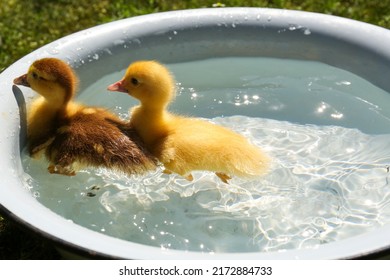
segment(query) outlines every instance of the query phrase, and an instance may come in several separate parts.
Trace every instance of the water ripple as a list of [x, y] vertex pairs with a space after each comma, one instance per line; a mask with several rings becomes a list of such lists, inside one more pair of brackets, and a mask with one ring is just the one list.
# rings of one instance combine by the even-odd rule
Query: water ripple
[[263, 148], [273, 159], [271, 172], [261, 180], [247, 181], [234, 178], [229, 185], [223, 184], [210, 172], [194, 172], [194, 181], [190, 182], [175, 175], [163, 174], [160, 169], [145, 176], [127, 176], [103, 170], [85, 170], [72, 178], [55, 175], [56, 185], [52, 185], [53, 177], [46, 174], [46, 162], [33, 161], [27, 157], [23, 158], [30, 191], [45, 205], [66, 218], [91, 229], [120, 238], [159, 247], [165, 250], [176, 249], [215, 252], [270, 251], [298, 248], [313, 248], [324, 243], [332, 242], [372, 230], [390, 222], [390, 146], [389, 135], [367, 135], [357, 130], [334, 126], [299, 125], [287, 122], [239, 116], [212, 119], [216, 123], [226, 126], [243, 134], [255, 144]]

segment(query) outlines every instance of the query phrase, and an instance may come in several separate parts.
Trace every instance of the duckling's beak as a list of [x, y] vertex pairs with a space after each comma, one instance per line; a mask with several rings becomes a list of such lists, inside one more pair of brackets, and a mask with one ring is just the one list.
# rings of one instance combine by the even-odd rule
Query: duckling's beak
[[31, 87], [27, 79], [27, 74], [25, 74], [19, 77], [14, 79], [13, 83], [17, 85], [23, 85], [21, 86]]
[[116, 91], [121, 92], [128, 93], [128, 91], [124, 86], [123, 80], [119, 81], [108, 86], [107, 89], [107, 90], [112, 91]]

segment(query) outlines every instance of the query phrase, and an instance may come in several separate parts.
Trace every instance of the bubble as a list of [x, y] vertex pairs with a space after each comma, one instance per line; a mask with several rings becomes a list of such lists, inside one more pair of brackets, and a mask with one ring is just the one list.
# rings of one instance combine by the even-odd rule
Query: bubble
[[49, 50], [49, 53], [53, 55], [55, 55], [59, 54], [59, 50], [57, 49], [53, 49]]

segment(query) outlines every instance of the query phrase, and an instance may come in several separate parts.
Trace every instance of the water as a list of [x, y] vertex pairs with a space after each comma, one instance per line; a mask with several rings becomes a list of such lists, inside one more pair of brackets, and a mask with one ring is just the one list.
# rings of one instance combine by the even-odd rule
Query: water
[[[383, 134], [390, 133], [390, 104], [389, 93], [374, 86], [365, 80], [349, 72], [320, 63], [303, 61], [259, 58], [229, 58], [207, 60], [169, 65], [178, 82], [179, 95], [171, 107], [172, 111], [182, 114], [206, 118], [241, 115], [251, 117], [267, 118], [301, 124], [334, 125], [352, 128], [357, 128], [363, 132], [371, 134]], [[103, 105], [121, 114], [127, 115], [128, 108], [138, 104], [135, 100], [125, 95], [114, 92], [104, 92], [105, 88], [114, 81], [121, 79], [124, 74], [122, 70], [102, 78], [99, 82], [88, 87], [82, 94], [79, 99], [88, 104]]]
[[[75, 223], [108, 235], [135, 242], [163, 248], [208, 252], [260, 252], [314, 247], [367, 232], [390, 222], [390, 95], [350, 73], [319, 63], [272, 59], [238, 59], [217, 59], [169, 65], [177, 78], [179, 95], [171, 107], [171, 111], [205, 118], [241, 133], [267, 152], [273, 159], [270, 173], [260, 180], [248, 181], [234, 178], [229, 186], [222, 183], [213, 174], [206, 172], [194, 172], [195, 181], [189, 182], [175, 175], [167, 175], [158, 170], [147, 175], [130, 177], [105, 170], [83, 170], [74, 177], [51, 175], [46, 172], [47, 163], [24, 156], [23, 161], [26, 172], [26, 181], [35, 197], [50, 209]], [[104, 77], [86, 89], [78, 98], [86, 103], [107, 106], [124, 118], [128, 117], [127, 109], [137, 103], [125, 94], [105, 92], [104, 88], [124, 75], [122, 71]]]

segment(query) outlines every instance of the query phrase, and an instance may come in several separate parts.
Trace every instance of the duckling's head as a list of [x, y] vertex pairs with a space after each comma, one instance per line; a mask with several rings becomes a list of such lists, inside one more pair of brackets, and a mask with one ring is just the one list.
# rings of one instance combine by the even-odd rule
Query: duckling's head
[[111, 91], [115, 91], [124, 92], [140, 100], [143, 105], [152, 106], [165, 106], [174, 98], [175, 92], [175, 82], [173, 76], [165, 66], [155, 61], [139, 61], [131, 64], [128, 68], [123, 79], [109, 86], [107, 89]]
[[48, 102], [52, 102], [61, 105], [70, 101], [73, 97], [76, 91], [78, 81], [76, 75], [68, 64], [61, 60], [54, 58], [44, 58], [34, 62], [30, 67], [27, 73], [13, 80], [15, 84], [30, 87], [39, 94], [45, 98]]

